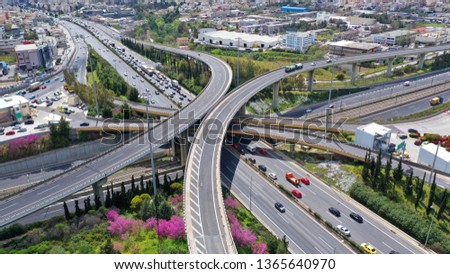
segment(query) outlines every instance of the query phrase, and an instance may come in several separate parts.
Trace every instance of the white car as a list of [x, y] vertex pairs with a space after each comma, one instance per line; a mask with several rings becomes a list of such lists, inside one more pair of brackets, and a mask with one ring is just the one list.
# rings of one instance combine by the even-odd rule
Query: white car
[[276, 174], [272, 172], [273, 173], [269, 173], [268, 175], [271, 179], [276, 180], [277, 180], [277, 175]]
[[351, 235], [349, 230], [345, 227], [341, 225], [337, 225], [336, 227], [337, 231], [346, 236], [350, 236]]

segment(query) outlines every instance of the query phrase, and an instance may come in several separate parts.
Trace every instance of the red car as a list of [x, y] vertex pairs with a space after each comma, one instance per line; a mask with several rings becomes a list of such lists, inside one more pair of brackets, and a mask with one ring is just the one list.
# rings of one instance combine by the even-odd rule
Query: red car
[[5, 133], [7, 134], [5, 135], [15, 135], [15, 131], [9, 131]]
[[42, 85], [41, 88], [41, 89], [45, 89], [46, 87], [46, 85]]
[[310, 183], [309, 179], [305, 177], [300, 178], [300, 181], [306, 185], [309, 185]]
[[262, 148], [258, 151], [262, 154], [260, 155], [266, 155], [267, 153], [268, 152], [264, 149]]
[[298, 198], [302, 198], [302, 194], [299, 190], [295, 189], [294, 188], [291, 192], [294, 196]]

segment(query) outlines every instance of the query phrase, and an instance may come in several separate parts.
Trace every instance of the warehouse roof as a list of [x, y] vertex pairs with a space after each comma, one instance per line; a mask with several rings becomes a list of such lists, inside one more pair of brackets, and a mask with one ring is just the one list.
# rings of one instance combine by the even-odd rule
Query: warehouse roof
[[356, 49], [365, 50], [369, 50], [371, 49], [380, 47], [380, 45], [376, 43], [365, 43], [350, 41], [343, 40], [341, 41], [327, 43], [331, 46], [336, 46], [340, 47]]
[[252, 42], [258, 42], [260, 41], [268, 43], [272, 43], [280, 41], [278, 36], [270, 37], [272, 36], [266, 36], [251, 34], [234, 32], [224, 31], [213, 31], [211, 32], [207, 32], [206, 36], [212, 37], [218, 39], [225, 39], [236, 40], [240, 37], [243, 41]]

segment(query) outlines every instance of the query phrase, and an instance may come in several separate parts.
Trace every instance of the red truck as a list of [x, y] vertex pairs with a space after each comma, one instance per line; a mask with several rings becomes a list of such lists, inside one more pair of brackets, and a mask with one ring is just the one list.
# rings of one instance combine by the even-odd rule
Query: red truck
[[286, 175], [286, 180], [293, 184], [293, 185], [298, 186], [300, 183], [300, 179], [298, 179], [294, 176], [292, 172], [287, 172]]
[[309, 185], [310, 183], [309, 179], [305, 177], [300, 178], [296, 178], [293, 174], [292, 172], [287, 172], [286, 175], [286, 179], [291, 183], [296, 186], [298, 186], [300, 183], [301, 182], [306, 185]]

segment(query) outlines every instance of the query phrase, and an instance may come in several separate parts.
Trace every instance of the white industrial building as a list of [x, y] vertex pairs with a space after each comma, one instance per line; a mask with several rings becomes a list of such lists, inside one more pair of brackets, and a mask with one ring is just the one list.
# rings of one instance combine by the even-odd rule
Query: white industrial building
[[357, 128], [355, 132], [355, 144], [369, 149], [377, 151], [381, 149], [386, 150], [390, 142], [391, 134], [391, 129], [375, 123], [364, 125]]
[[279, 43], [280, 38], [277, 36], [266, 36], [235, 32], [223, 31], [216, 31], [213, 29], [201, 29], [199, 31], [198, 40], [205, 43], [213, 45], [225, 46], [230, 47], [251, 48], [269, 48], [275, 46]]
[[24, 118], [30, 115], [30, 110], [29, 105], [27, 99], [21, 96], [13, 95], [9, 95], [11, 96], [6, 96], [0, 97], [0, 124], [9, 124], [12, 122], [16, 121], [23, 122]]
[[[430, 144], [422, 145], [419, 151], [418, 162], [420, 164], [431, 167], [433, 163], [436, 153], [437, 147], [438, 146], [432, 143], [428, 143]], [[440, 147], [437, 154], [434, 169], [438, 170], [443, 172], [450, 173], [450, 152], [446, 152], [445, 148]]]
[[313, 45], [315, 41], [315, 36], [314, 32], [287, 32], [287, 34], [283, 36], [282, 46], [285, 48], [302, 52], [305, 52], [309, 46]]

